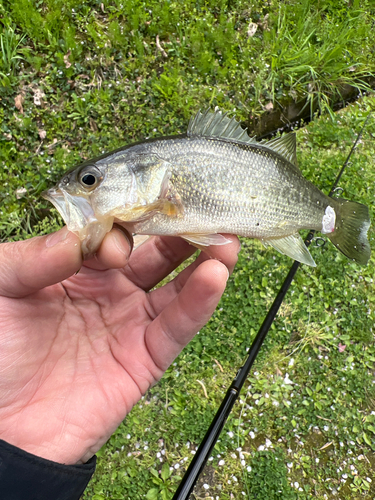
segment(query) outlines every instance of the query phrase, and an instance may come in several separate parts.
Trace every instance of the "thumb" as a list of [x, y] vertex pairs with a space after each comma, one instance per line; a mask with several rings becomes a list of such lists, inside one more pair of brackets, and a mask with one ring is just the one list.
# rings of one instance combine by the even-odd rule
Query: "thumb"
[[0, 244], [0, 294], [9, 297], [23, 297], [50, 285], [63, 281], [79, 270], [82, 264], [81, 247], [78, 237], [64, 228], [47, 236], [35, 237], [24, 241]]

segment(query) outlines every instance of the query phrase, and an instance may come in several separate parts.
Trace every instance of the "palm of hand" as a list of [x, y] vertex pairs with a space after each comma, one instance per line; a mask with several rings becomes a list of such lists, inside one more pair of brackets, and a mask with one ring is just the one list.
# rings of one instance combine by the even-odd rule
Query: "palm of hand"
[[68, 463], [85, 462], [100, 448], [144, 393], [161, 375], [181, 349], [212, 314], [223, 288], [207, 301], [207, 297], [218, 287], [218, 280], [213, 279], [215, 272], [222, 282], [224, 266], [214, 261], [209, 261], [203, 256], [162, 289], [146, 292], [191, 253], [191, 249], [179, 240], [180, 248], [172, 250], [164, 240], [162, 252], [156, 245], [138, 249], [130, 258], [130, 266], [124, 269], [110, 269], [102, 271], [83, 267], [79, 274], [22, 298], [0, 297], [0, 336], [2, 376], [0, 388], [0, 436], [6, 431], [4, 439], [37, 455], [59, 462]]

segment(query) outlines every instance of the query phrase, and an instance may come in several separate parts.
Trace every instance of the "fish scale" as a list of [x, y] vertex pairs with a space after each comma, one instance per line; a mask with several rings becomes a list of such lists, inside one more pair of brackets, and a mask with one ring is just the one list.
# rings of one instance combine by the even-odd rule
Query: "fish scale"
[[296, 260], [314, 267], [315, 263], [298, 232], [302, 229], [313, 229], [326, 234], [331, 241], [344, 255], [362, 264], [366, 264], [370, 256], [370, 248], [367, 233], [370, 224], [368, 208], [362, 204], [328, 197], [304, 177], [298, 168], [296, 158], [296, 135], [292, 133], [267, 141], [258, 142], [248, 136], [236, 120], [218, 111], [208, 111], [194, 116], [190, 121], [186, 135], [149, 140], [125, 147], [85, 162], [66, 174], [57, 186], [43, 194], [60, 212], [69, 229], [81, 238], [84, 258], [90, 258], [98, 249], [105, 235], [115, 222], [138, 234], [180, 236], [199, 248], [230, 243], [220, 232], [255, 238]]
[[[201, 138], [195, 139], [183, 138], [179, 140], [154, 142], [148, 147], [172, 165], [172, 175], [170, 181], [181, 197], [184, 209], [183, 214], [172, 219], [167, 215], [158, 212], [148, 220], [135, 225], [135, 231], [140, 234], [173, 234], [210, 232], [214, 233], [227, 232], [249, 237], [266, 238], [285, 235], [288, 227], [290, 235], [303, 228], [321, 229], [323, 217], [326, 207], [332, 201], [305, 179], [298, 171], [288, 169], [287, 161], [280, 158], [272, 158], [269, 152], [256, 146], [239, 148], [237, 144], [223, 141]], [[251, 184], [245, 181], [251, 178]]]

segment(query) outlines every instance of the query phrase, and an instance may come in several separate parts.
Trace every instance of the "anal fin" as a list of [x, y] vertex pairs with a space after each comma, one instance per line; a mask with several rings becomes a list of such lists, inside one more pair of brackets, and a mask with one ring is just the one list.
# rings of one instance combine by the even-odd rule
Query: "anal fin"
[[179, 236], [198, 248], [207, 247], [213, 245], [223, 245], [231, 243], [229, 239], [220, 234], [209, 234], [187, 233], [185, 234], [179, 234]]
[[270, 238], [261, 240], [263, 244], [272, 246], [274, 248], [282, 254], [284, 254], [297, 261], [316, 268], [316, 264], [298, 232], [294, 234], [280, 238]]

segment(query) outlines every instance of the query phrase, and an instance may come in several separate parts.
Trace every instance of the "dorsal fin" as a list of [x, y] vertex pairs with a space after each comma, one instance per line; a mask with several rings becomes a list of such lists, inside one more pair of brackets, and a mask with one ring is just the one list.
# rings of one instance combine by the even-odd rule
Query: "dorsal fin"
[[[218, 109], [213, 112], [208, 109], [202, 113], [199, 111], [195, 116], [190, 119], [187, 132], [187, 137], [214, 137], [234, 140], [250, 144], [257, 144], [256, 137], [249, 137], [247, 130], [242, 128], [239, 122], [234, 118], [229, 118], [227, 114]], [[264, 140], [257, 143], [276, 152], [282, 156], [288, 161], [297, 167], [296, 148], [296, 134], [293, 132], [268, 141]]]
[[189, 124], [187, 132], [188, 137], [201, 136], [222, 138], [240, 141], [246, 143], [255, 143], [257, 139], [248, 137], [246, 129], [243, 129], [239, 123], [233, 118], [229, 118], [226, 113], [223, 114], [220, 110], [216, 109], [213, 113], [209, 109], [202, 113], [199, 111], [195, 116], [191, 118]]
[[293, 131], [280, 137], [266, 141], [261, 141], [260, 144], [280, 154], [291, 163], [297, 167], [296, 146], [296, 135]]

